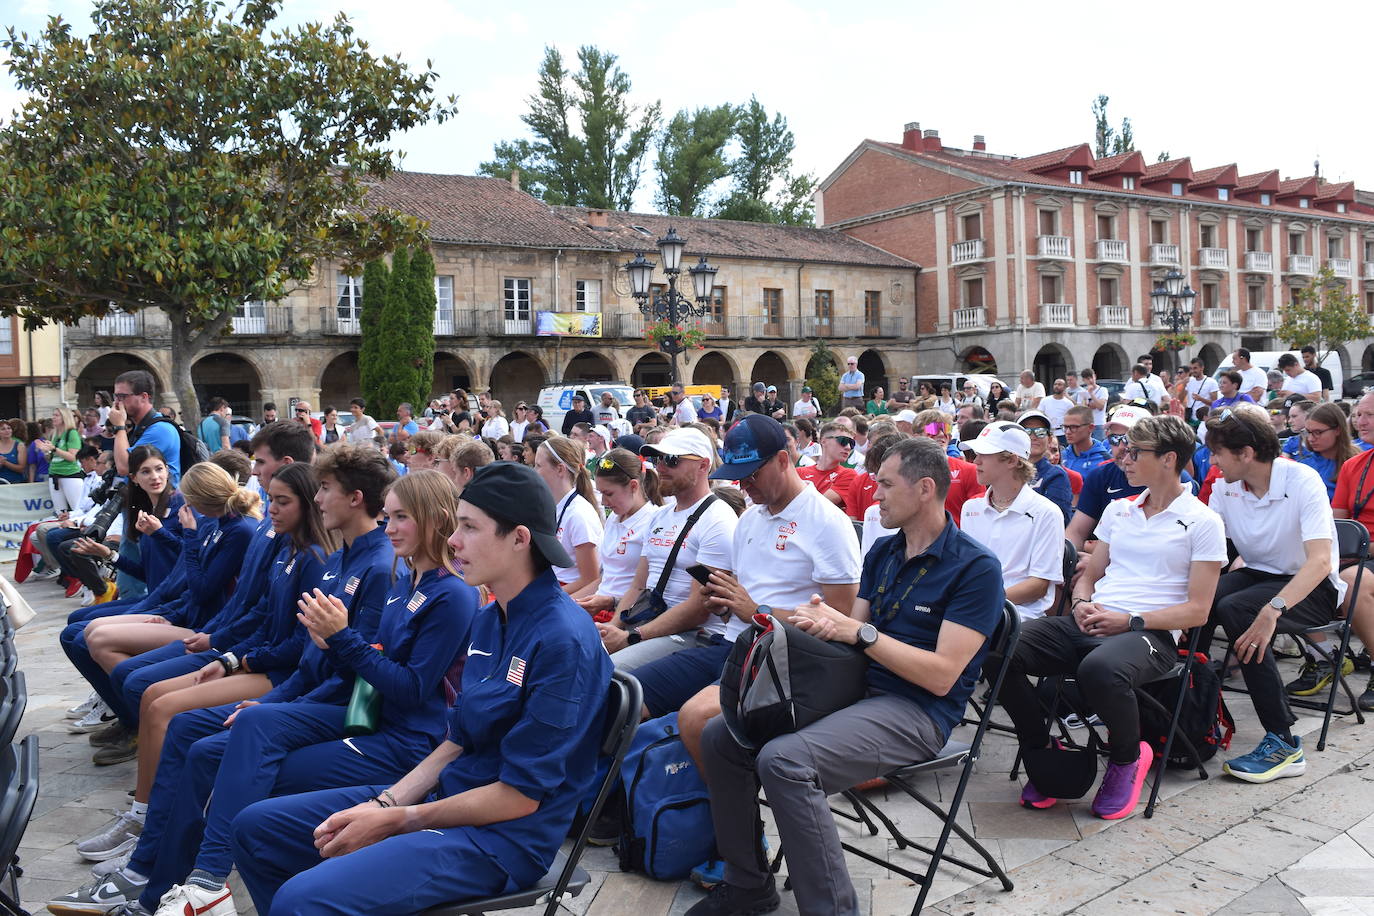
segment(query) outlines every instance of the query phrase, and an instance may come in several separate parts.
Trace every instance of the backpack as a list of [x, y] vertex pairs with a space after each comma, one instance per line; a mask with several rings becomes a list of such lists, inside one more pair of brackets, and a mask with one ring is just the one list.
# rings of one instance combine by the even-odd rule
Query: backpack
[[200, 440], [198, 436], [177, 425], [165, 416], [158, 416], [152, 422], [165, 422], [171, 424], [178, 435], [180, 446], [179, 462], [180, 470], [183, 475], [190, 466], [207, 460], [210, 458], [210, 453], [204, 442]]
[[[1207, 654], [1195, 653], [1178, 719], [1178, 730], [1167, 764], [1176, 767], [1194, 768], [1215, 756], [1218, 750], [1229, 748], [1234, 729], [1234, 722], [1223, 699], [1220, 678], [1211, 666]], [[1169, 726], [1168, 716], [1149, 704], [1140, 704], [1140, 726], [1142, 739], [1149, 742], [1157, 755], [1162, 754]], [[1177, 680], [1170, 679], [1140, 688], [1171, 712], [1177, 697]], [[1184, 742], [1177, 739], [1185, 735], [1196, 749], [1200, 759], [1195, 759]], [[1186, 661], [1187, 649], [1179, 649], [1179, 661]]]
[[708, 791], [677, 730], [677, 712], [642, 724], [623, 763], [621, 773], [621, 800], [625, 814], [618, 850], [621, 871], [639, 871], [656, 880], [685, 879], [694, 867], [715, 856], [715, 842]]

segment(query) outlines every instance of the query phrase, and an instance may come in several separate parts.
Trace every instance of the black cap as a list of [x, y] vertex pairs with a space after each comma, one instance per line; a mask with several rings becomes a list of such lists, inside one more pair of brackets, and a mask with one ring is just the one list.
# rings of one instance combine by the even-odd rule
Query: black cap
[[554, 500], [546, 485], [533, 468], [511, 462], [494, 462], [477, 469], [468, 484], [464, 486], [460, 499], [492, 515], [530, 530], [532, 539], [546, 559], [555, 567], [572, 567], [574, 562], [558, 540]]

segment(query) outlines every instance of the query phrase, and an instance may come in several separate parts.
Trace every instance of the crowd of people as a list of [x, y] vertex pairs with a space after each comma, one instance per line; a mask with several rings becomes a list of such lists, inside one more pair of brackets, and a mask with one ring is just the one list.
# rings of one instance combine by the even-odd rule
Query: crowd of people
[[[1109, 762], [1091, 809], [1116, 820], [1133, 812], [1154, 753], [1142, 736], [1133, 688], [1171, 668], [1185, 630], [1224, 631], [1265, 733], [1222, 767], [1227, 774], [1256, 784], [1302, 773], [1306, 759], [1288, 697], [1319, 693], [1335, 668], [1313, 651], [1295, 682], [1283, 684], [1273, 650], [1275, 635], [1334, 619], [1355, 576], [1337, 558], [1334, 518], [1355, 518], [1372, 528], [1374, 393], [1346, 410], [1295, 372], [1268, 407], [1256, 403], [1243, 368], [1232, 400], [1198, 368], [1170, 384], [1142, 360], [1133, 373], [1140, 388], [1112, 406], [1089, 369], [1043, 385], [1027, 372], [1014, 392], [881, 390], [845, 389], [839, 413], [826, 419], [807, 390], [789, 413], [763, 382], [742, 402], [692, 399], [675, 385], [661, 407], [637, 390], [633, 407], [575, 399], [557, 431], [534, 405], [454, 392], [384, 429], [355, 398], [347, 426], [296, 401], [291, 419], [271, 417], [240, 445], [223, 400], [214, 398], [196, 435], [212, 454], [198, 462], [158, 410], [147, 373], [120, 375], [105, 422], [111, 448], [60, 445], [85, 474], [76, 507], [33, 532], [47, 575], [87, 587], [93, 602], [72, 611], [60, 644], [93, 693], [69, 712], [73, 732], [89, 732], [96, 765], [138, 760], [131, 807], [76, 847], [93, 865], [91, 882], [49, 902], [52, 912], [221, 916], [236, 912], [226, 879], [236, 867], [260, 913], [418, 913], [432, 905], [527, 887], [547, 870], [595, 776], [604, 702], [613, 668], [632, 673], [643, 688], [645, 721], [671, 714], [709, 789], [717, 855], [692, 873], [710, 892], [689, 914], [767, 913], [780, 904], [761, 838], [759, 787], [771, 805], [800, 913], [859, 912], [826, 796], [939, 754], [977, 685], [1006, 600], [1024, 620], [999, 699], [1026, 751], [1056, 746], [1033, 677], [1071, 673], [1106, 731]], [[868, 696], [810, 726], [749, 751], [723, 725], [719, 679], [732, 645], [761, 611], [868, 655]], [[102, 461], [125, 481], [123, 510], [104, 533], [89, 530]], [[1347, 604], [1361, 643], [1374, 639], [1374, 577]], [[592, 829], [593, 842], [615, 842], [625, 812], [613, 811]], [[1059, 801], [1026, 780], [1020, 801], [1037, 810]], [[1066, 582], [1065, 540], [1081, 559]], [[1359, 704], [1374, 709], [1374, 679]]]

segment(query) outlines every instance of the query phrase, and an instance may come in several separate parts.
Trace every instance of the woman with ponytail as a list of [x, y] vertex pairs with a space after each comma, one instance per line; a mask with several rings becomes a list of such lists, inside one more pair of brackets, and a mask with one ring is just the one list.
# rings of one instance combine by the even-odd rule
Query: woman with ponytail
[[580, 605], [594, 615], [613, 611], [634, 580], [643, 546], [643, 534], [648, 522], [662, 504], [656, 471], [645, 468], [639, 456], [623, 448], [614, 448], [594, 463], [596, 486], [605, 507], [610, 511], [600, 546], [601, 578], [598, 585], [584, 589], [581, 595], [575, 595]]
[[546, 440], [539, 448], [535, 457], [535, 470], [547, 486], [555, 501], [558, 540], [575, 563], [571, 567], [555, 567], [558, 580], [569, 594], [575, 595], [595, 587], [600, 577], [598, 549], [603, 537], [602, 518], [597, 506], [595, 493], [585, 465], [585, 448], [579, 443], [563, 436], [554, 436]]

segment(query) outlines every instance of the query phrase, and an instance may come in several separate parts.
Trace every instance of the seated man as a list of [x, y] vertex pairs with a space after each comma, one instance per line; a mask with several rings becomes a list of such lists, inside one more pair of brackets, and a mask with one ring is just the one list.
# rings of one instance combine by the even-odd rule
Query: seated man
[[1030, 462], [1034, 466], [1036, 473], [1030, 485], [1033, 490], [1048, 499], [1057, 506], [1066, 522], [1072, 516], [1073, 493], [1067, 474], [1063, 468], [1052, 463], [1049, 458], [1050, 442], [1054, 435], [1050, 418], [1038, 410], [1022, 412], [1018, 421], [1029, 435], [1031, 444]]
[[870, 696], [805, 728], [770, 741], [755, 755], [738, 746], [719, 716], [709, 721], [701, 739], [718, 851], [725, 862], [724, 880], [688, 916], [770, 912], [780, 901], [760, 843], [759, 784], [766, 790], [786, 856], [799, 913], [847, 916], [860, 912], [826, 796], [883, 774], [897, 761], [927, 761], [939, 753], [974, 687], [986, 647], [1001, 618], [1003, 591], [997, 558], [954, 526], [943, 508], [950, 468], [942, 447], [926, 439], [900, 441], [889, 450], [878, 474], [883, 523], [900, 531], [880, 541], [864, 561], [860, 589], [850, 616], [815, 598], [794, 610], [793, 622], [819, 637], [856, 644], [868, 653]]
[[1037, 471], [1030, 461], [1031, 440], [1022, 426], [998, 420], [983, 429], [976, 438], [967, 443], [973, 453], [979, 483], [987, 488], [986, 493], [964, 504], [961, 530], [988, 548], [1001, 560], [1006, 599], [1012, 602], [1023, 619], [1041, 617], [1052, 607], [1055, 594], [1053, 586], [1063, 583], [1064, 529], [1063, 517], [1058, 507], [1028, 486]]
[[1346, 585], [1339, 579], [1339, 558], [1332, 508], [1319, 473], [1306, 465], [1279, 459], [1281, 443], [1256, 408], [1234, 408], [1209, 418], [1205, 424], [1213, 463], [1224, 477], [1214, 488], [1209, 505], [1225, 521], [1227, 533], [1244, 565], [1220, 578], [1205, 640], [1218, 622], [1230, 638], [1254, 707], [1266, 734], [1254, 751], [1225, 762], [1223, 771], [1247, 782], [1261, 783], [1305, 772], [1305, 757], [1300, 741], [1289, 728], [1295, 722], [1270, 644], [1276, 633], [1329, 622], [1334, 618]]
[[[1131, 426], [1123, 466], [1132, 486], [1144, 487], [1138, 499], [1117, 499], [1106, 508], [1096, 530], [1098, 542], [1073, 590], [1072, 616], [1048, 617], [1026, 622], [998, 699], [1015, 724], [1021, 748], [1028, 750], [1051, 746], [1049, 726], [1028, 675], [1073, 674], [1108, 731], [1109, 763], [1091, 810], [1102, 819], [1119, 819], [1132, 813], [1153, 759], [1150, 743], [1141, 740], [1138, 706], [1134, 688], [1169, 671], [1175, 662], [1177, 631], [1203, 624], [1226, 552], [1221, 520], [1195, 497], [1179, 472], [1190, 459], [1196, 436], [1180, 417], [1143, 418]], [[1028, 780], [1021, 795], [1022, 806], [1040, 809], [1056, 804]]]
[[950, 484], [945, 496], [945, 507], [957, 524], [962, 517], [962, 509], [965, 502], [983, 493], [983, 487], [978, 483], [976, 470], [972, 464], [962, 458], [956, 443], [951, 441], [951, 418], [935, 409], [928, 409], [917, 413], [909, 431], [913, 436], [929, 438], [938, 443], [948, 458]]
[[820, 453], [815, 465], [799, 468], [798, 472], [803, 480], [812, 483], [816, 490], [833, 504], [843, 508], [855, 480], [855, 472], [846, 463], [856, 443], [851, 430], [837, 422], [833, 421], [823, 425], [818, 434]]

